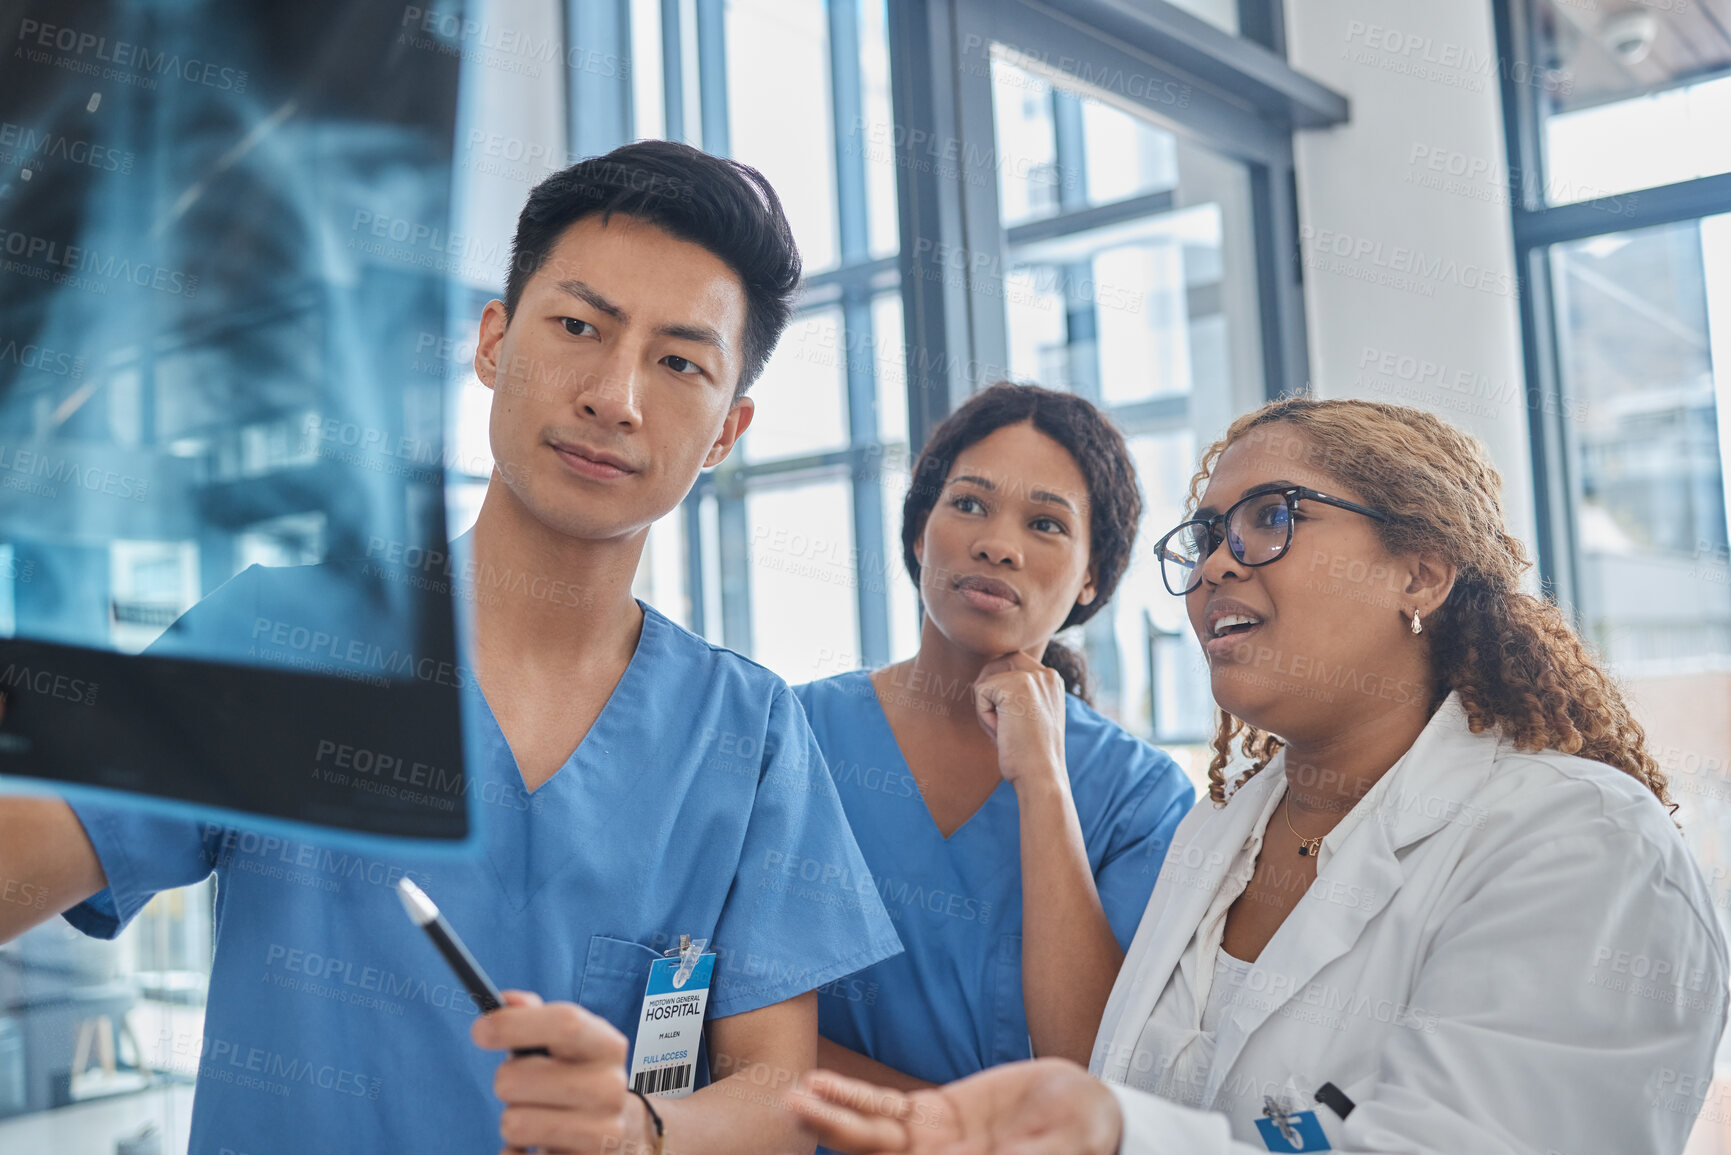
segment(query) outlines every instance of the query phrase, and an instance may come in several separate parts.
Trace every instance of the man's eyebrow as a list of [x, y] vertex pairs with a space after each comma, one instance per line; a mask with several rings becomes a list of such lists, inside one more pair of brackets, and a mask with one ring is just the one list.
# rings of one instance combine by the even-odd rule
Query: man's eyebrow
[[655, 331], [657, 335], [709, 345], [724, 353], [727, 348], [726, 341], [719, 331], [710, 326], [698, 324], [669, 324], [656, 327]]
[[[629, 324], [630, 316], [593, 287], [578, 279], [567, 279], [557, 283], [557, 287], [566, 293], [577, 298], [620, 324]], [[657, 335], [709, 345], [721, 351], [727, 351], [727, 342], [719, 331], [708, 325], [675, 323], [658, 326], [655, 331]]]
[[576, 279], [568, 279], [557, 282], [557, 287], [566, 293], [577, 298], [603, 314], [622, 324], [629, 322], [629, 316], [597, 290], [586, 283]]
[[[1241, 492], [1240, 499], [1261, 491], [1270, 491], [1293, 487], [1298, 483], [1282, 479], [1258, 483], [1249, 486]], [[1191, 520], [1208, 520], [1217, 515], [1217, 511], [1211, 506], [1201, 506], [1191, 514]]]

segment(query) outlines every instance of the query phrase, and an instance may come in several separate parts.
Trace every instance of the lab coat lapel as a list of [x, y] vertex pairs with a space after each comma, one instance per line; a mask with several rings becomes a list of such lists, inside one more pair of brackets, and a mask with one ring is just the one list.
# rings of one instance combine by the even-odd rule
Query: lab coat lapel
[[1225, 808], [1218, 809], [1206, 800], [1192, 810], [1177, 830], [1154, 891], [1108, 1001], [1090, 1068], [1108, 1082], [1125, 1083], [1136, 1042], [1193, 934], [1222, 885], [1231, 864], [1248, 839], [1271, 792], [1283, 788], [1283, 762], [1279, 755], [1234, 795]]
[[1366, 812], [1319, 871], [1316, 882], [1270, 941], [1255, 965], [1267, 975], [1267, 985], [1240, 1004], [1222, 1025], [1203, 1103], [1211, 1102], [1253, 1033], [1292, 1000], [1301, 996], [1322, 969], [1351, 949], [1374, 916], [1388, 906], [1405, 879], [1400, 852], [1470, 812], [1467, 802], [1490, 773], [1498, 741], [1494, 731], [1473, 735], [1456, 695], [1451, 693], [1401, 760], [1360, 801]]
[[1373, 916], [1386, 906], [1402, 882], [1402, 873], [1385, 825], [1374, 816], [1367, 818], [1319, 873], [1316, 881], [1258, 958], [1256, 968], [1267, 978], [1265, 983], [1253, 973], [1248, 995], [1222, 1022], [1203, 1103], [1211, 1103], [1252, 1033], [1301, 993], [1323, 968], [1349, 951]]

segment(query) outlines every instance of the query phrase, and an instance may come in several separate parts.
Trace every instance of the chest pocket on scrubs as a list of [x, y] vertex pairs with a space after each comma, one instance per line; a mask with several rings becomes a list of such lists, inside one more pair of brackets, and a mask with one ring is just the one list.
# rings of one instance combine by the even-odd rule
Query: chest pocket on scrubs
[[1022, 945], [1021, 935], [998, 935], [990, 965], [994, 1007], [989, 1062], [995, 1064], [1030, 1058], [1031, 1052], [1023, 993], [1021, 957]]
[[606, 1019], [633, 1042], [652, 962], [661, 957], [659, 953], [639, 943], [595, 934], [590, 941], [577, 1000], [581, 1005]]

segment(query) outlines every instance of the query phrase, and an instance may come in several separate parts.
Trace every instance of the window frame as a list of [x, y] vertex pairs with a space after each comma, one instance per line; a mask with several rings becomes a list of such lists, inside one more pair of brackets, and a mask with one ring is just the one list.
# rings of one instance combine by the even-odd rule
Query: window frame
[[[1522, 289], [1519, 305], [1535, 501], [1535, 542], [1541, 587], [1579, 621], [1581, 613], [1581, 546], [1575, 511], [1579, 482], [1574, 465], [1579, 448], [1567, 412], [1561, 376], [1556, 306], [1550, 256], [1554, 245], [1715, 216], [1731, 211], [1731, 172], [1556, 206], [1546, 204], [1542, 112], [1536, 87], [1516, 82], [1520, 69], [1506, 65], [1500, 69], [1515, 265]], [[1530, 0], [1492, 0], [1497, 51], [1502, 62], [1535, 62], [1539, 46]]]
[[[968, 54], [995, 43], [1040, 46], [1048, 77], [1173, 130], [1250, 169], [1266, 396], [1308, 391], [1309, 361], [1304, 321], [1292, 139], [1295, 129], [1343, 123], [1350, 113], [1346, 98], [1293, 69], [1276, 49], [1242, 36], [1236, 37], [1162, 0], [1146, 0], [1132, 11], [1103, 0], [889, 0], [894, 115], [902, 131], [897, 168], [907, 344], [923, 354], [908, 366], [910, 443], [917, 446], [989, 373], [965, 374], [966, 366], [1008, 377], [1004, 321], [993, 286], [971, 272], [964, 285], [947, 276], [934, 253], [963, 250], [970, 269], [1006, 270], [1008, 247], [1023, 240], [1021, 230], [1059, 230], [1082, 222], [1068, 212], [1006, 233], [999, 218], [995, 171], [967, 149], [959, 149], [960, 179], [945, 181], [920, 162], [918, 140], [994, 141], [990, 75]], [[1277, 0], [1241, 0], [1240, 19], [1277, 47], [1285, 42]], [[1103, 76], [1139, 76], [1145, 82], [1110, 93], [1062, 64], [1084, 61]], [[1166, 91], [1166, 83], [1178, 84], [1186, 99], [1181, 108], [1142, 95]], [[1170, 427], [1170, 413], [1150, 414], [1158, 427]], [[1079, 213], [1111, 212], [1114, 206], [1074, 210]]]
[[[889, 0], [892, 95], [900, 139], [897, 174], [908, 386], [909, 438], [914, 447], [978, 386], [1010, 376], [1001, 280], [1019, 247], [1162, 211], [1173, 203], [1170, 194], [1156, 193], [1104, 205], [1066, 204], [1056, 215], [1004, 228], [992, 148], [956, 148], [958, 173], [943, 179], [922, 159], [917, 141], [997, 142], [989, 54], [992, 43], [1039, 46], [1035, 72], [1070, 91], [1103, 101], [1248, 168], [1264, 396], [1247, 398], [1199, 396], [1159, 397], [1105, 408], [1127, 437], [1222, 428], [1245, 404], [1309, 390], [1310, 370], [1303, 302], [1293, 141], [1297, 129], [1342, 124], [1351, 112], [1346, 98], [1291, 68], [1285, 59], [1280, 0], [1240, 0], [1240, 37], [1160, 0], [1145, 0], [1133, 9], [1104, 0]], [[1085, 626], [1083, 642], [1100, 690], [1117, 693], [1120, 656], [1109, 614]], [[1161, 719], [1150, 632], [1149, 706], [1155, 737], [1182, 742]], [[1081, 75], [1139, 77], [1113, 93]], [[967, 255], [967, 276], [957, 277], [941, 256], [959, 250]], [[1175, 83], [1185, 98], [1181, 106], [1161, 101]]]

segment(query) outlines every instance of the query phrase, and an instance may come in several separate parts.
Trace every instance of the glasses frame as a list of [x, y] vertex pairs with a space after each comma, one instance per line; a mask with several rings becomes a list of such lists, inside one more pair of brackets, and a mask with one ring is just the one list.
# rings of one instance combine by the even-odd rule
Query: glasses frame
[[[1225, 531], [1230, 519], [1241, 507], [1254, 500], [1273, 494], [1282, 495], [1289, 513], [1286, 541], [1273, 556], [1263, 561], [1249, 563], [1237, 549], [1228, 544], [1234, 560], [1249, 568], [1259, 568], [1284, 558], [1291, 547], [1297, 502], [1308, 500], [1358, 513], [1381, 522], [1389, 522], [1393, 518], [1381, 511], [1304, 486], [1294, 485], [1272, 485], [1252, 490], [1222, 513], [1206, 519], [1194, 518], [1181, 522], [1155, 542], [1154, 553], [1160, 567], [1163, 583], [1172, 595], [1182, 597], [1200, 587], [1202, 568], [1221, 544], [1230, 542], [1230, 536]], [[1193, 581], [1183, 590], [1174, 590], [1168, 578], [1165, 564], [1167, 543], [1176, 535], [1192, 526], [1203, 526], [1211, 544], [1192, 569]]]

